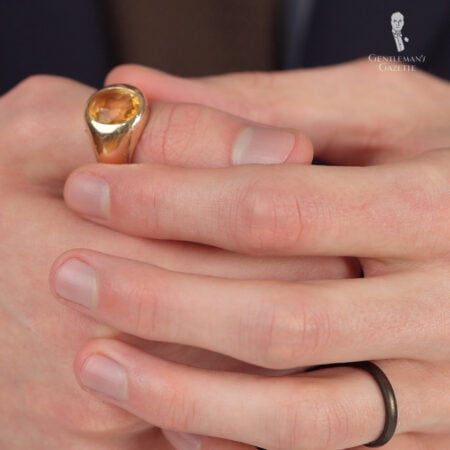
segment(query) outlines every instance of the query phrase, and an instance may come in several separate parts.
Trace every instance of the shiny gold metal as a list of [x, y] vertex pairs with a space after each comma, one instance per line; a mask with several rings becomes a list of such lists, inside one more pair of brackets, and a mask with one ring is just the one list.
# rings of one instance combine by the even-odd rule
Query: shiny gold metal
[[85, 112], [85, 116], [95, 147], [96, 161], [107, 163], [130, 163], [132, 159], [138, 141], [148, 121], [149, 115], [149, 109], [145, 97], [141, 91], [133, 86], [122, 84], [108, 86], [96, 92], [89, 98]]

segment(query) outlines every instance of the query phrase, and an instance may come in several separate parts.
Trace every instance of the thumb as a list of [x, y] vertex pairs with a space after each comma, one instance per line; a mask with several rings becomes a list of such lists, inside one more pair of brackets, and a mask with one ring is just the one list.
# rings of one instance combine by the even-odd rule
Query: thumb
[[125, 83], [137, 86], [153, 101], [181, 103], [195, 103], [211, 107], [254, 122], [275, 127], [296, 129], [306, 134], [312, 141], [314, 148], [314, 154], [320, 158], [330, 143], [337, 139], [347, 141], [346, 129], [351, 126], [346, 122], [338, 121], [329, 104], [333, 102], [328, 94], [328, 106], [316, 98], [322, 97], [320, 80], [318, 88], [311, 78], [310, 71], [299, 70], [284, 72], [260, 72], [238, 73], [193, 79], [189, 79], [173, 76], [157, 70], [137, 65], [123, 65], [112, 70], [106, 79], [106, 84]]
[[[448, 134], [433, 132], [429, 137], [426, 130], [447, 129], [444, 122], [437, 127], [433, 120], [437, 117], [446, 117], [436, 102], [427, 108], [417, 109], [408, 93], [415, 92], [422, 86], [436, 86], [436, 92], [443, 92], [443, 84], [428, 75], [413, 73], [387, 79], [369, 61], [357, 60], [351, 62], [325, 67], [276, 72], [237, 73], [194, 79], [184, 79], [165, 74], [156, 70], [132, 65], [117, 67], [108, 77], [107, 82], [124, 82], [137, 85], [151, 98], [157, 100], [188, 103], [197, 103], [215, 108], [258, 123], [275, 127], [300, 130], [312, 140], [315, 157], [334, 164], [343, 165], [368, 165], [391, 162], [421, 153], [431, 148], [444, 147]], [[385, 109], [387, 103], [397, 106]]]
[[284, 162], [307, 164], [311, 163], [313, 150], [310, 140], [303, 134], [292, 128], [278, 127], [264, 121], [258, 121], [257, 115], [249, 113], [251, 102], [240, 101], [238, 97], [226, 94], [224, 89], [205, 79], [185, 79], [166, 74], [159, 71], [138, 66], [121, 66], [111, 71], [106, 80], [106, 84], [125, 83], [139, 87], [152, 102], [150, 119], [137, 148], [135, 158], [135, 162], [151, 162], [188, 167], [224, 167], [233, 164], [279, 164]]

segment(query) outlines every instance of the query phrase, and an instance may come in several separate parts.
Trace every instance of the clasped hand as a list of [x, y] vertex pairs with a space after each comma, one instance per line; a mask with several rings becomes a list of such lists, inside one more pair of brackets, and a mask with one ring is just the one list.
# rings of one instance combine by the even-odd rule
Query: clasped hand
[[[67, 317], [90, 324], [85, 337], [106, 336], [85, 343], [75, 359], [75, 375], [89, 392], [143, 420], [131, 423], [126, 434], [137, 450], [152, 439], [161, 450], [169, 445], [147, 423], [165, 430], [168, 440], [179, 449], [245, 449], [257, 446], [273, 450], [335, 450], [360, 446], [377, 438], [385, 421], [383, 405], [376, 383], [365, 372], [343, 367], [303, 374], [304, 367], [337, 362], [373, 360], [386, 372], [396, 391], [400, 414], [397, 435], [385, 448], [400, 450], [422, 446], [444, 450], [450, 443], [450, 319], [448, 278], [450, 273], [450, 141], [449, 85], [423, 74], [404, 74], [400, 80], [416, 93], [427, 92], [429, 98], [410, 111], [408, 92], [390, 90], [396, 81], [384, 79], [369, 66], [358, 62], [333, 68], [253, 78], [238, 75], [197, 81], [180, 80], [139, 67], [122, 67], [111, 74], [108, 81], [137, 84], [152, 98], [158, 93], [149, 124], [136, 151], [136, 164], [123, 166], [83, 165], [87, 137], [68, 143], [68, 156], [48, 151], [46, 202], [56, 207], [58, 188], [70, 171], [64, 190], [65, 205], [80, 217], [57, 205], [66, 222], [92, 237], [68, 246], [64, 241], [43, 258], [50, 260], [58, 251], [70, 248], [54, 261], [49, 279], [52, 293], [73, 312]], [[357, 98], [366, 83], [353, 82], [356, 74], [373, 78], [380, 98]], [[41, 172], [19, 160], [17, 164], [32, 182], [43, 187]], [[314, 154], [334, 166], [309, 165], [313, 147]], [[333, 88], [339, 80], [348, 86], [345, 99]], [[394, 104], [387, 114], [383, 109], [383, 92]], [[1, 99], [4, 103], [21, 97], [16, 93]], [[78, 339], [71, 339], [69, 349], [81, 344]]]

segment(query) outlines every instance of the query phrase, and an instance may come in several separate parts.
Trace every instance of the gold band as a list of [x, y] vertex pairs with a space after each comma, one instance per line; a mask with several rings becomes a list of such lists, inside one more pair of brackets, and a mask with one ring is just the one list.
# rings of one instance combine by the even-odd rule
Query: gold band
[[104, 88], [96, 92], [89, 98], [85, 112], [85, 119], [88, 125], [94, 144], [97, 161], [105, 163], [131, 163], [135, 149], [149, 118], [149, 109], [144, 94], [138, 89], [132, 86], [123, 84], [116, 84]]

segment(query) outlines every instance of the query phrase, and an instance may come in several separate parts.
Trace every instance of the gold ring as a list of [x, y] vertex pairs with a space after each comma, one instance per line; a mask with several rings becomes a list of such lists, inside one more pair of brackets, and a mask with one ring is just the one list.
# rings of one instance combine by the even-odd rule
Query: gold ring
[[94, 144], [97, 161], [107, 163], [130, 163], [132, 159], [138, 141], [148, 121], [149, 109], [145, 97], [141, 91], [133, 86], [122, 84], [114, 84], [106, 87], [96, 92], [89, 98], [85, 112], [85, 116]]

